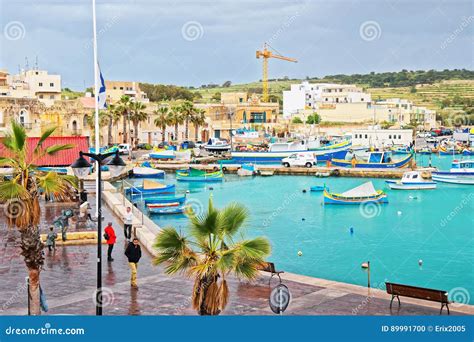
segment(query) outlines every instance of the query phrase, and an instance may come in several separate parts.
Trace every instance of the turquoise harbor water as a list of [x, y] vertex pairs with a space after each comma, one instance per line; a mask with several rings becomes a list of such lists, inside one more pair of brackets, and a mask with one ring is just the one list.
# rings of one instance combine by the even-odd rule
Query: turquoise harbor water
[[[358, 178], [317, 178], [309, 176], [283, 176], [244, 178], [233, 175], [225, 175], [225, 182], [209, 184], [177, 183], [177, 193], [183, 193], [189, 190], [188, 201], [197, 210], [205, 210], [211, 193], [217, 206], [221, 207], [232, 201], [244, 203], [249, 209], [251, 214], [246, 234], [250, 236], [265, 235], [271, 241], [273, 250], [270, 260], [275, 262], [279, 270], [361, 285], [367, 285], [367, 273], [361, 267], [361, 262], [370, 261], [372, 287], [382, 287], [385, 280], [419, 286], [442, 289], [470, 295], [470, 303], [474, 303], [474, 187], [439, 183], [437, 190], [413, 191], [399, 191], [387, 189], [384, 179], [370, 179], [377, 189], [384, 189], [388, 194], [389, 203], [379, 207], [339, 206], [323, 205], [322, 193], [309, 193], [310, 186], [326, 183], [331, 191], [342, 192], [369, 180]], [[161, 226], [171, 225], [187, 233], [187, 218], [182, 215], [168, 216], [153, 216], [153, 220]], [[448, 170], [452, 157], [433, 158], [433, 165]], [[174, 175], [167, 175], [165, 183], [175, 183]], [[417, 159], [419, 165], [427, 163], [429, 157]], [[133, 181], [141, 184], [141, 179]], [[354, 233], [349, 233], [352, 226]], [[419, 266], [420, 259], [424, 262]]]

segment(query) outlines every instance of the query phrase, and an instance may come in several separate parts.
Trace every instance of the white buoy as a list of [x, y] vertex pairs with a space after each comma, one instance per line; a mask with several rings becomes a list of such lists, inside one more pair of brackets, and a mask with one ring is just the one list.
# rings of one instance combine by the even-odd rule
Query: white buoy
[[421, 267], [423, 265], [423, 261], [424, 260], [420, 259], [418, 261], [419, 266]]
[[304, 255], [303, 254], [302, 251], [298, 251], [297, 255], [300, 256]]
[[365, 262], [361, 264], [361, 268], [368, 268], [368, 264], [369, 263]]
[[402, 211], [397, 211], [397, 215], [400, 216], [402, 215]]

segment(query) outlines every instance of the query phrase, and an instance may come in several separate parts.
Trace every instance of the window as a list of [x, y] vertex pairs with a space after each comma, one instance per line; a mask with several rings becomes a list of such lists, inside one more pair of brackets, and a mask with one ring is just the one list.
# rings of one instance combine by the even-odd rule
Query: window
[[368, 137], [367, 133], [365, 136], [366, 140]]
[[54, 87], [54, 83], [50, 83], [50, 87]]
[[417, 179], [418, 178], [418, 174], [414, 174], [413, 177], [413, 179]]
[[390, 134], [388, 138], [391, 139], [392, 139], [392, 136]]
[[399, 134], [398, 139], [401, 139], [401, 135], [400, 136]]
[[43, 85], [43, 83], [41, 82], [39, 82], [39, 87], [42, 87]]
[[123, 90], [123, 87], [120, 87], [120, 90]]
[[115, 86], [112, 88], [115, 90], [118, 88]]
[[55, 96], [54, 95], [50, 95], [50, 99], [53, 100], [55, 99]]
[[365, 101], [364, 100], [364, 98], [361, 98], [361, 102]]
[[39, 99], [43, 99], [43, 94], [40, 94], [39, 97]]

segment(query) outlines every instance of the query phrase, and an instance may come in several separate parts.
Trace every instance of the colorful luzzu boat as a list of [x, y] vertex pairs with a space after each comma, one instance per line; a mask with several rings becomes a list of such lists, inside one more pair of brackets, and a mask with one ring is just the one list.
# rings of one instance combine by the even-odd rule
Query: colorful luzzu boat
[[352, 160], [334, 159], [330, 162], [334, 166], [348, 167], [359, 168], [378, 168], [382, 169], [401, 168], [407, 166], [412, 159], [413, 155], [411, 154], [401, 159], [397, 160], [392, 160], [390, 152], [370, 152], [367, 161], [361, 161], [354, 157]]
[[337, 204], [348, 205], [372, 203], [377, 203], [381, 204], [388, 203], [387, 195], [381, 190], [376, 190], [371, 182], [367, 182], [357, 187], [345, 192], [341, 194], [329, 193], [328, 189], [325, 189], [323, 194], [324, 196], [324, 204]]
[[185, 210], [185, 206], [159, 206], [152, 204], [148, 204], [147, 207], [149, 213], [152, 214], [165, 215], [180, 214], [184, 212]]
[[473, 158], [468, 160], [462, 160], [464, 161], [454, 160], [452, 163], [452, 168], [448, 171], [442, 171], [432, 172], [432, 178], [434, 181], [448, 183], [459, 184], [474, 185], [474, 162]]
[[431, 181], [423, 179], [421, 173], [417, 171], [408, 171], [410, 172], [405, 172], [400, 180], [386, 180], [387, 185], [394, 190], [418, 190], [435, 189], [437, 185], [436, 186], [436, 182]]
[[322, 146], [323, 147], [308, 148], [306, 144], [302, 142], [280, 143], [271, 144], [268, 151], [232, 151], [231, 154], [233, 163], [280, 163], [282, 159], [290, 156], [291, 154], [301, 152], [306, 152], [310, 151], [314, 153], [318, 161], [326, 161], [335, 158], [344, 158], [348, 150], [351, 146], [351, 142], [345, 139], [344, 141], [330, 145]]
[[179, 197], [158, 197], [146, 198], [144, 201], [146, 205], [155, 205], [156, 207], [163, 206], [161, 207], [170, 206], [178, 206], [184, 204], [186, 200], [186, 196], [183, 196]]
[[133, 177], [138, 178], [164, 178], [165, 174], [166, 173], [162, 170], [157, 169], [149, 167], [134, 167], [132, 171], [133, 173]]
[[194, 169], [193, 167], [188, 169], [176, 170], [176, 178], [178, 181], [197, 182], [216, 182], [223, 181], [223, 174], [222, 170], [217, 171], [213, 172], [207, 172], [203, 170]]

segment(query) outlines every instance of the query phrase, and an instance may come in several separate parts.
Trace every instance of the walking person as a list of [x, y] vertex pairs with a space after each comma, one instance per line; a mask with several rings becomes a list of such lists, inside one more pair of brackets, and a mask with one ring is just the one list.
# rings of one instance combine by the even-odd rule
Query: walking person
[[126, 211], [123, 217], [124, 227], [124, 231], [125, 239], [130, 242], [131, 238], [131, 232], [133, 221], [133, 214], [131, 208], [132, 207], [128, 207], [127, 206]]
[[125, 251], [125, 255], [127, 256], [131, 272], [131, 287], [137, 289], [138, 289], [137, 280], [137, 269], [138, 263], [141, 257], [141, 248], [138, 242], [139, 242], [137, 238], [135, 237], [132, 242], [129, 243]]
[[116, 241], [116, 235], [114, 230], [112, 226], [112, 222], [109, 222], [104, 231], [104, 238], [106, 239], [108, 247], [107, 256], [107, 261], [111, 262], [115, 260], [112, 257], [112, 253], [114, 245]]
[[54, 232], [54, 227], [52, 226], [48, 229], [50, 230], [47, 235], [46, 240], [46, 246], [47, 246], [49, 251], [51, 252], [54, 248], [55, 251], [55, 241], [57, 237], [57, 233]]

